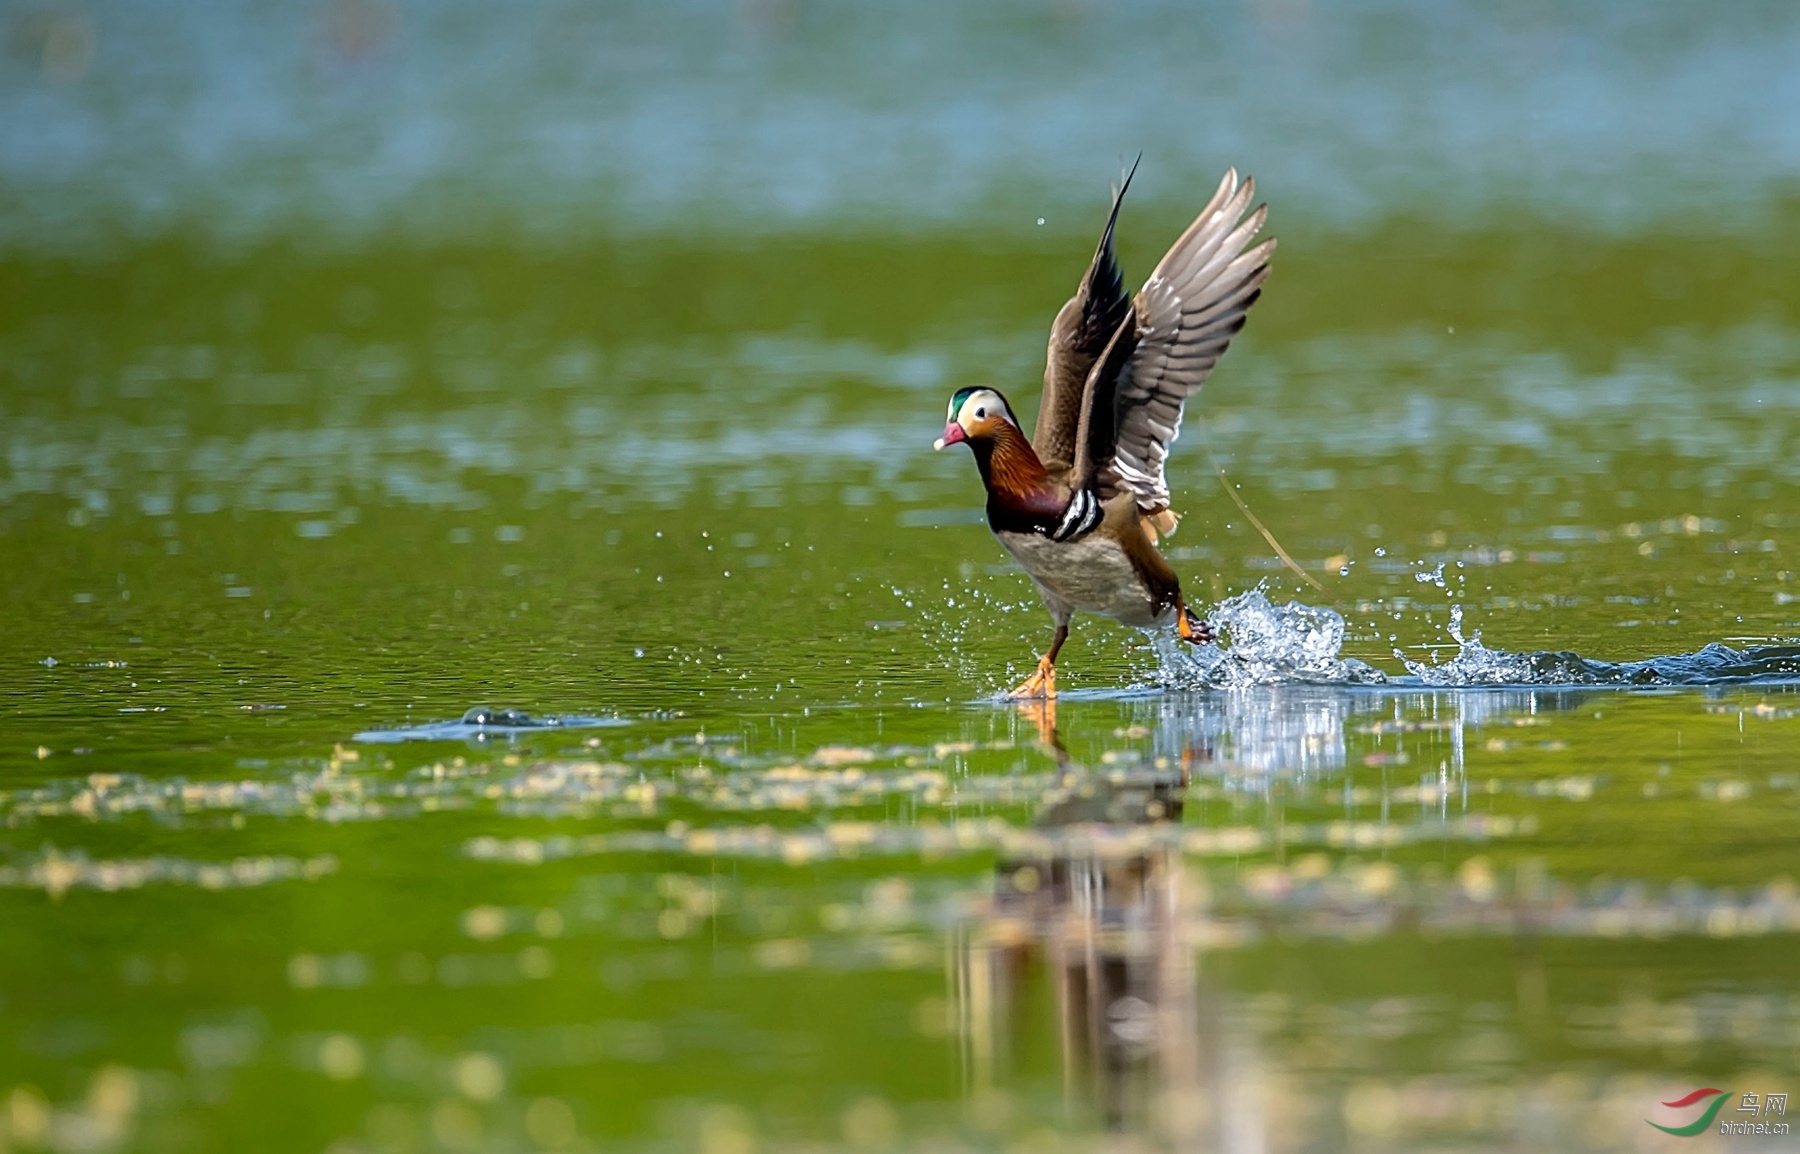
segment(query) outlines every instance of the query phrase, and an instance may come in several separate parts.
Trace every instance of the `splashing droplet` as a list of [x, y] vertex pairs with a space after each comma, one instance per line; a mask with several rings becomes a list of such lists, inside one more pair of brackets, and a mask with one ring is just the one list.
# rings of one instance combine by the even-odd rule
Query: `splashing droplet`
[[1382, 673], [1362, 662], [1339, 657], [1345, 629], [1342, 616], [1330, 609], [1292, 601], [1278, 607], [1271, 603], [1261, 588], [1237, 595], [1216, 606], [1209, 619], [1229, 638], [1229, 646], [1209, 645], [1195, 650], [1169, 638], [1159, 637], [1159, 681], [1169, 688], [1234, 687], [1288, 683], [1372, 684], [1386, 680]]

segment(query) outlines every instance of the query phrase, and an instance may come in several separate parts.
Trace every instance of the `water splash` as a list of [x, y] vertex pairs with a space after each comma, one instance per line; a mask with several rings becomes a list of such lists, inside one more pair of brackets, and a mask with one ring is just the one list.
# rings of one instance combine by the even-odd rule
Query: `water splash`
[[1427, 686], [1444, 687], [1507, 685], [1683, 686], [1800, 681], [1800, 644], [1771, 644], [1740, 650], [1721, 643], [1711, 643], [1693, 652], [1619, 663], [1586, 658], [1572, 651], [1542, 651], [1519, 653], [1490, 649], [1482, 644], [1479, 630], [1467, 637], [1462, 631], [1463, 607], [1453, 605], [1447, 631], [1459, 647], [1456, 657], [1441, 664], [1410, 660], [1396, 649], [1395, 654], [1414, 677]]
[[1289, 683], [1328, 684], [1380, 684], [1387, 679], [1380, 671], [1360, 661], [1340, 657], [1345, 628], [1343, 617], [1333, 610], [1293, 601], [1276, 607], [1259, 587], [1228, 599], [1214, 608], [1209, 618], [1228, 640], [1228, 644], [1191, 648], [1164, 634], [1153, 641], [1160, 663], [1154, 675], [1160, 685], [1174, 689], [1247, 687]]
[[[1446, 631], [1459, 647], [1457, 655], [1448, 662], [1440, 663], [1411, 660], [1397, 649], [1393, 652], [1411, 674], [1428, 686], [1467, 686], [1541, 683], [1547, 680], [1533, 664], [1534, 657], [1547, 655], [1528, 655], [1488, 649], [1482, 644], [1479, 630], [1466, 638], [1463, 633], [1463, 606], [1453, 605]], [[1552, 656], [1564, 656], [1581, 661], [1576, 655], [1571, 653]]]
[[1362, 661], [1340, 656], [1345, 632], [1344, 618], [1334, 610], [1293, 601], [1277, 606], [1258, 588], [1220, 602], [1210, 616], [1226, 641], [1194, 649], [1168, 634], [1152, 638], [1158, 661], [1151, 678], [1162, 689], [1183, 690], [1285, 685], [1421, 685], [1435, 689], [1505, 686], [1690, 686], [1800, 682], [1800, 643], [1762, 645], [1740, 650], [1715, 642], [1692, 652], [1627, 662], [1600, 661], [1572, 651], [1513, 652], [1485, 647], [1479, 631], [1464, 633], [1464, 607], [1453, 604], [1446, 632], [1458, 647], [1455, 656], [1445, 661], [1410, 659], [1397, 648], [1393, 653], [1410, 675], [1393, 679]]
[[1416, 582], [1424, 584], [1432, 584], [1441, 589], [1447, 589], [1447, 584], [1444, 573], [1446, 562], [1441, 561], [1434, 570], [1417, 572], [1413, 575]]

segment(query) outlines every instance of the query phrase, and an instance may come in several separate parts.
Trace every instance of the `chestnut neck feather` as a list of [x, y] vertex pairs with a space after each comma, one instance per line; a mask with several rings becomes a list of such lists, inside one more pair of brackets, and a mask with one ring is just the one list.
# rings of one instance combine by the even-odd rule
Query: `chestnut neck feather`
[[1059, 515], [1065, 505], [1049, 484], [1047, 471], [1035, 451], [1017, 427], [1001, 420], [991, 435], [971, 439], [971, 446], [991, 503], [997, 503], [1014, 512], [1043, 517]]

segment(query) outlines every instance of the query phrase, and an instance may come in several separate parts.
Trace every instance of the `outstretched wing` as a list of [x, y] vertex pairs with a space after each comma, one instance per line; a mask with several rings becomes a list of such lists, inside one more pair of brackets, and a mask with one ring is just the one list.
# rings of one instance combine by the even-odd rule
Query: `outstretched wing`
[[[1239, 182], [1235, 169], [1228, 171], [1211, 201], [1162, 259], [1134, 301], [1135, 343], [1121, 362], [1112, 390], [1111, 423], [1096, 411], [1085, 446], [1091, 460], [1103, 463], [1098, 480], [1103, 496], [1129, 490], [1147, 516], [1166, 509], [1170, 500], [1163, 465], [1179, 431], [1185, 400], [1199, 390], [1242, 326], [1268, 275], [1274, 239], [1247, 248], [1264, 225], [1266, 205], [1245, 214], [1254, 194], [1253, 178]], [[1093, 404], [1105, 404], [1106, 382], [1095, 373]]]
[[1131, 308], [1113, 246], [1113, 235], [1122, 200], [1136, 167], [1136, 161], [1114, 196], [1109, 218], [1091, 264], [1076, 293], [1056, 315], [1049, 341], [1042, 399], [1033, 434], [1033, 447], [1041, 460], [1067, 463], [1074, 460], [1085, 386], [1093, 364]]

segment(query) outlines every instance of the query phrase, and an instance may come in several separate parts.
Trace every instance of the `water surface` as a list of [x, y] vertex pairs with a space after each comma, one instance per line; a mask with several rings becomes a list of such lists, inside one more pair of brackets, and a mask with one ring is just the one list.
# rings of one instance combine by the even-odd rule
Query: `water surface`
[[[1769, 1095], [1800, 1085], [1796, 528], [1800, 353], [1788, 8], [1468, 13], [1401, 5], [1232, 7], [1199, 22], [1164, 7], [1067, 5], [891, 17], [782, 3], [597, 14], [548, 4], [517, 14], [358, 3], [307, 8], [17, 9], [0, 72], [0, 592], [9, 611], [0, 651], [0, 1148], [57, 1152], [880, 1149], [1563, 1150], [1794, 1148], [1787, 1137], [1664, 1136], [1699, 1111], [1661, 1106], [1701, 1087]], [[991, 383], [1032, 411], [1048, 320], [1079, 276], [1121, 154], [1144, 148], [1143, 180], [1120, 233], [1128, 273], [1143, 274], [1229, 162], [1256, 172], [1282, 246], [1266, 299], [1189, 416], [1170, 476], [1184, 520], [1168, 549], [1191, 597], [1227, 626], [1228, 652], [1191, 653], [1085, 618], [1065, 650], [1055, 711], [995, 700], [1034, 665], [1049, 619], [982, 525], [971, 463], [928, 450], [954, 388]], [[1303, 586], [1225, 495], [1214, 464], [1322, 586]]]

